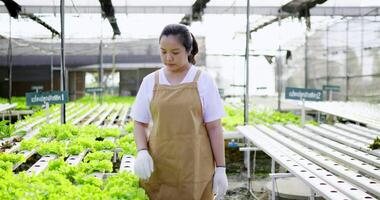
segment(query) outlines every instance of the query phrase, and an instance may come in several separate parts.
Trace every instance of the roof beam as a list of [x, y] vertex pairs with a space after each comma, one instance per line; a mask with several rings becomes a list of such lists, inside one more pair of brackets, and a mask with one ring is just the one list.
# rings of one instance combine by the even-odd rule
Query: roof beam
[[311, 27], [310, 14], [310, 10], [316, 6], [318, 4], [322, 4], [328, 0], [292, 0], [292, 1], [281, 7], [281, 11], [283, 11], [294, 15], [297, 14], [299, 19], [303, 17], [304, 17], [306, 21], [306, 25], [309, 30]]
[[4, 5], [6, 8], [10, 16], [17, 19], [20, 11], [21, 11], [21, 6], [14, 1], [12, 0], [0, 0], [1, 1], [5, 4]]
[[206, 4], [211, 0], [196, 0], [192, 6], [192, 14], [186, 14], [182, 19], [180, 23], [182, 24], [189, 25], [190, 25], [192, 21], [200, 21], [202, 20], [202, 16], [204, 13], [204, 9], [206, 8]]
[[250, 31], [251, 32], [255, 32], [260, 29], [275, 22], [279, 21], [289, 16], [297, 14], [299, 18], [304, 17], [306, 21], [307, 28], [309, 29], [311, 28], [310, 15], [310, 9], [314, 8], [317, 4], [321, 4], [327, 1], [328, 0], [306, 0], [308, 1], [302, 0], [294, 0], [279, 8], [281, 9], [279, 10], [290, 14], [288, 16], [283, 14], [273, 19], [271, 19], [262, 24], [259, 25]]
[[121, 33], [118, 26], [116, 17], [115, 16], [115, 12], [114, 7], [111, 0], [99, 0], [99, 1], [101, 5], [102, 12], [102, 16], [103, 18], [107, 18], [113, 30], [114, 35], [113, 36], [114, 39], [116, 35], [120, 35]]
[[29, 18], [38, 23], [46, 28], [51, 31], [52, 35], [52, 37], [56, 36], [60, 36], [60, 33], [51, 26], [50, 25], [46, 23], [38, 17], [31, 13], [27, 13], [21, 12], [20, 14], [21, 16]]
[[[318, 6], [310, 9], [310, 16], [361, 16], [380, 16], [380, 7], [347, 7], [338, 6], [340, 7], [328, 6]], [[134, 14], [192, 14], [192, 6], [114, 6], [115, 13]], [[246, 6], [236, 6], [232, 7], [228, 6], [216, 6], [208, 5], [204, 10], [204, 14], [246, 14]], [[281, 7], [282, 6], [251, 6], [251, 14], [269, 16], [277, 16]], [[26, 5], [22, 7], [24, 12], [37, 14], [38, 13], [57, 13], [59, 10], [59, 6], [30, 6]], [[74, 8], [73, 6], [65, 6], [65, 12], [77, 14], [78, 13], [101, 13], [101, 6], [83, 6], [79, 5]], [[4, 5], [0, 5], [0, 13], [9, 13]]]

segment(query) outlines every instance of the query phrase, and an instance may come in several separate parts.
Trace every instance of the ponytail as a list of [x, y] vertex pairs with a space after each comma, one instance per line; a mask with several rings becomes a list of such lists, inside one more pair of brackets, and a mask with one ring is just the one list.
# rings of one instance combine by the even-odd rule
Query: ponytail
[[190, 53], [188, 57], [188, 61], [193, 64], [196, 64], [195, 57], [195, 56], [198, 52], [199, 51], [197, 42], [193, 34], [191, 33], [190, 32], [192, 39], [192, 47], [190, 52], [188, 53]]

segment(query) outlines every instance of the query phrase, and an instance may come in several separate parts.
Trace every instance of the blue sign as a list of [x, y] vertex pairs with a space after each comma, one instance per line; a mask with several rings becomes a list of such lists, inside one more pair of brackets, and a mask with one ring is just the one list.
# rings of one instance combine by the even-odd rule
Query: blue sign
[[101, 87], [94, 87], [90, 88], [85, 88], [85, 92], [90, 93], [100, 93], [104, 91], [105, 90]]
[[323, 85], [323, 90], [327, 90], [326, 91], [328, 90], [336, 92], [339, 92], [340, 90], [340, 86], [334, 85]]
[[41, 105], [46, 103], [53, 104], [62, 104], [67, 102], [68, 100], [68, 92], [66, 91], [63, 92], [59, 91], [52, 91], [50, 92], [32, 92], [26, 93], [26, 97], [27, 103], [28, 106], [33, 105]]
[[323, 92], [322, 90], [314, 89], [296, 88], [292, 87], [286, 87], [285, 96], [286, 99], [301, 100], [303, 99], [307, 101], [322, 101], [323, 99]]

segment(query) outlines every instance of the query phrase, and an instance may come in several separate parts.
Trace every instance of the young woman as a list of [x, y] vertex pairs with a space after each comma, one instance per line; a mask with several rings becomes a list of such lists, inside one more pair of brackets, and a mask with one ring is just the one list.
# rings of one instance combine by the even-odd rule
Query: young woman
[[[164, 28], [159, 38], [161, 60], [165, 67], [146, 76], [141, 85], [131, 112], [131, 116], [135, 121], [135, 139], [138, 150], [134, 169], [136, 175], [140, 177], [142, 186], [152, 200], [213, 200], [216, 193], [216, 199], [222, 199], [227, 190], [228, 184], [225, 167], [224, 143], [220, 119], [225, 115], [221, 100], [215, 83], [208, 73], [196, 69], [194, 57], [198, 51], [198, 46], [194, 37], [184, 25], [176, 24], [170, 24]], [[148, 124], [152, 121], [153, 125], [148, 134]]]

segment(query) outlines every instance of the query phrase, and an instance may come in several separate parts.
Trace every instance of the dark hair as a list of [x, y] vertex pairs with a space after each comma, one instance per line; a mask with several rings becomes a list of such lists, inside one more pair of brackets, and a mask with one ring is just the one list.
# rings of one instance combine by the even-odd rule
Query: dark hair
[[191, 53], [188, 57], [188, 61], [193, 64], [197, 63], [196, 62], [194, 57], [198, 52], [198, 45], [196, 40], [192, 33], [191, 33], [185, 25], [179, 24], [169, 24], [164, 27], [159, 38], [159, 42], [161, 40], [162, 36], [167, 36], [172, 35], [177, 36], [179, 40], [185, 48], [188, 53]]

